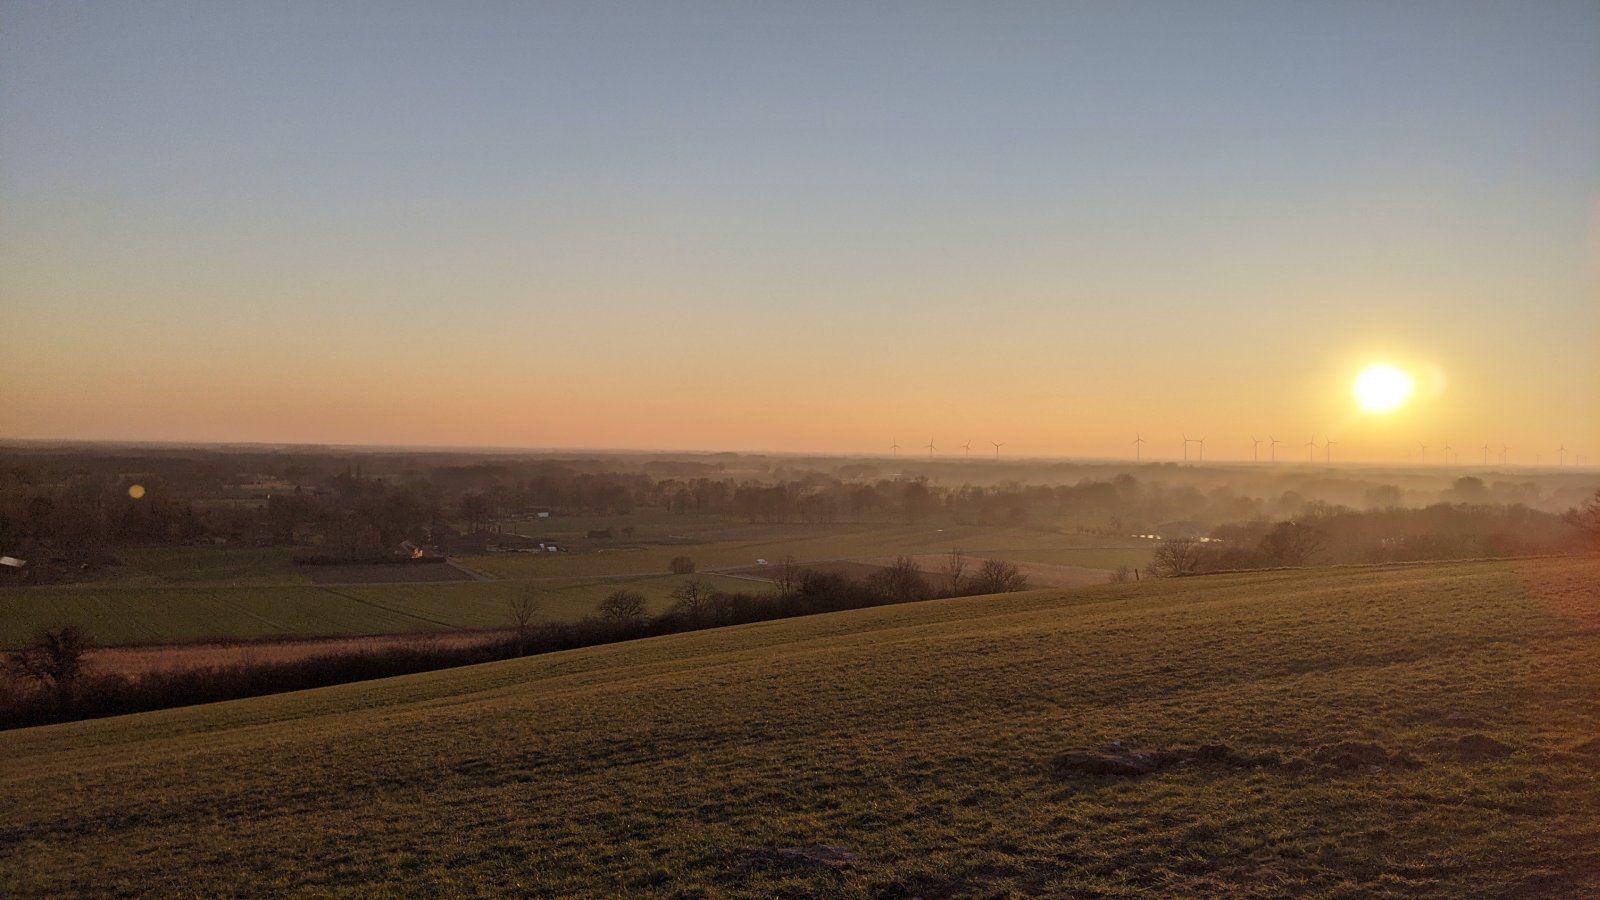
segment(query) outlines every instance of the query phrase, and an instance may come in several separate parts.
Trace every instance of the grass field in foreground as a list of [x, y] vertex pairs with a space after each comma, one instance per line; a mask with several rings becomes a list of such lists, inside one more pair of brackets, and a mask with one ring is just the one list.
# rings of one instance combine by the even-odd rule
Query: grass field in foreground
[[[694, 633], [415, 676], [134, 716], [0, 733], [0, 887], [9, 895], [87, 892], [181, 894], [523, 892], [538, 895], [1201, 895], [1580, 896], [1600, 892], [1600, 761], [1595, 754], [1600, 695], [1600, 561], [1588, 559], [1253, 573], [904, 605]], [[1166, 751], [1209, 743], [1295, 759], [1347, 739], [1414, 754], [1421, 768], [1376, 771], [1193, 764], [1130, 780], [1052, 775], [1049, 760], [1064, 750], [1123, 744]], [[766, 866], [752, 848], [837, 844], [860, 856], [852, 868]], [[1466, 734], [1508, 744], [1510, 756], [1467, 762], [1447, 747]]]

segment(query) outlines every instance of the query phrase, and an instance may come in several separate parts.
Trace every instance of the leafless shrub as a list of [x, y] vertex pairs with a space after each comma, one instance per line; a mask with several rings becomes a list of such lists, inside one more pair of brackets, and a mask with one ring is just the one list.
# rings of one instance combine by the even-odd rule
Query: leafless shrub
[[912, 557], [900, 556], [893, 565], [883, 568], [869, 576], [865, 583], [868, 589], [895, 601], [902, 602], [933, 597], [933, 590], [921, 573], [920, 568]]
[[597, 609], [603, 619], [618, 625], [634, 624], [643, 619], [645, 615], [647, 604], [644, 597], [634, 592], [620, 590], [614, 592], [598, 604]]
[[41, 629], [25, 644], [6, 656], [7, 673], [18, 680], [34, 682], [40, 690], [48, 691], [62, 701], [70, 698], [83, 671], [85, 655], [94, 645], [85, 630], [69, 625], [54, 629]]
[[1323, 547], [1324, 537], [1320, 530], [1305, 524], [1291, 521], [1283, 521], [1275, 524], [1263, 537], [1257, 548], [1266, 566], [1302, 566], [1312, 561]]
[[1002, 560], [986, 559], [981, 565], [969, 583], [965, 593], [970, 594], [985, 594], [1021, 591], [1029, 589], [1027, 579], [1016, 564]]
[[1158, 545], [1148, 566], [1149, 573], [1157, 577], [1171, 577], [1194, 574], [1201, 571], [1203, 557], [1202, 544], [1195, 538], [1183, 537], [1165, 540]]

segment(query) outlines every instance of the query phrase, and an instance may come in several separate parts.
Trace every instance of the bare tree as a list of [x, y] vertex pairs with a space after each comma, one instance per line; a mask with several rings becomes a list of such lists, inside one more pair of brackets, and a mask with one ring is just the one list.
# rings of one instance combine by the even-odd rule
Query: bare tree
[[1565, 521], [1578, 529], [1588, 537], [1596, 549], [1600, 549], [1600, 490], [1596, 490], [1593, 496], [1586, 500], [1583, 505], [1570, 509], [1563, 517]]
[[957, 548], [949, 551], [946, 558], [944, 573], [949, 580], [949, 590], [951, 594], [960, 594], [967, 565], [967, 561], [963, 550]]
[[927, 513], [932, 499], [931, 494], [924, 479], [918, 479], [905, 483], [902, 494], [902, 508], [908, 524], [914, 525], [921, 521]]
[[1158, 577], [1169, 577], [1193, 574], [1200, 571], [1203, 557], [1199, 540], [1191, 537], [1170, 538], [1157, 545], [1148, 568], [1149, 573]]
[[669, 569], [672, 573], [682, 575], [690, 574], [694, 572], [696, 568], [694, 561], [689, 557], [685, 555], [681, 555], [673, 558], [669, 563]]
[[1320, 530], [1302, 523], [1283, 521], [1275, 524], [1261, 539], [1258, 548], [1265, 562], [1272, 566], [1303, 566], [1312, 561], [1323, 547], [1324, 537]]
[[893, 565], [878, 570], [867, 578], [866, 583], [868, 588], [879, 594], [900, 602], [925, 599], [933, 595], [932, 589], [922, 575], [919, 567], [913, 558], [906, 556], [899, 556]]
[[985, 559], [969, 584], [968, 592], [976, 594], [1002, 593], [1026, 590], [1028, 586], [1027, 580], [1016, 564], [999, 559]]
[[596, 607], [598, 611], [604, 619], [620, 625], [636, 623], [644, 618], [647, 604], [645, 598], [637, 593], [619, 590], [611, 594]]
[[462, 497], [460, 503], [460, 514], [467, 526], [468, 533], [475, 533], [484, 525], [491, 514], [491, 501], [486, 495], [479, 493], [469, 493]]
[[792, 556], [785, 556], [779, 565], [777, 582], [781, 596], [785, 598], [792, 596], [799, 586], [804, 574], [803, 570]]
[[696, 578], [690, 578], [673, 590], [672, 595], [674, 601], [673, 612], [690, 621], [696, 621], [703, 614], [707, 593], [702, 582]]
[[78, 627], [70, 625], [55, 629], [39, 629], [28, 642], [6, 656], [6, 668], [13, 676], [34, 682], [42, 689], [53, 693], [60, 702], [70, 698], [84, 667], [84, 658], [94, 644], [87, 633]]
[[510, 611], [516, 633], [518, 655], [525, 653], [531, 624], [537, 612], [538, 605], [534, 588], [526, 585], [518, 596], [509, 600]]

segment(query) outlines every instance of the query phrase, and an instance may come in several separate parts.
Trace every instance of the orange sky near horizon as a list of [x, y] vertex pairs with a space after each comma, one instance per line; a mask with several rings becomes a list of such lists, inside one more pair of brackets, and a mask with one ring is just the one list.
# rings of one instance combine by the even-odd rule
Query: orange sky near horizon
[[[112, 4], [14, 8], [0, 44], [0, 438], [883, 453], [1004, 441], [1007, 455], [1127, 457], [1142, 432], [1145, 458], [1180, 459], [1182, 434], [1207, 438], [1206, 459], [1250, 459], [1250, 437], [1280, 439], [1279, 458], [1304, 459], [1307, 439], [1333, 439], [1336, 462], [1403, 462], [1449, 441], [1465, 464], [1506, 443], [1514, 464], [1600, 458], [1600, 7], [1526, 9], [1423, 3], [1402, 7], [1210, 5], [961, 8], [921, 16], [889, 8], [677, 10], [622, 5], [400, 10], [383, 21], [317, 5], [132, 11]], [[1360, 414], [1350, 388], [1361, 367], [1385, 361], [1426, 377], [1428, 388], [1392, 415]]]

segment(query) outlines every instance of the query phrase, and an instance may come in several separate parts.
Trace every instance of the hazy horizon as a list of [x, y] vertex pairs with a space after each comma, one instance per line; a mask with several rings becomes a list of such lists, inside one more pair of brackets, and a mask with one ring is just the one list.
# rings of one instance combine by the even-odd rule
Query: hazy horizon
[[[1279, 460], [1304, 461], [1306, 439], [1335, 440], [1333, 462], [1404, 463], [1426, 441], [1431, 465], [1447, 440], [1471, 466], [1484, 445], [1510, 444], [1510, 466], [1600, 459], [1600, 7], [1590, 3], [1277, 6], [1273, 4], [649, 6], [57, 5], [0, 3], [0, 363], [0, 437], [63, 440], [855, 453], [921, 455], [930, 435], [946, 457], [1004, 440], [1008, 456], [1126, 458], [1142, 432], [1146, 459], [1178, 459], [1180, 436], [1207, 437], [1206, 460], [1249, 459], [1249, 438], [1280, 438]], [[1387, 416], [1359, 413], [1349, 387], [1359, 370], [1383, 361], [1417, 376], [1416, 397]]]

